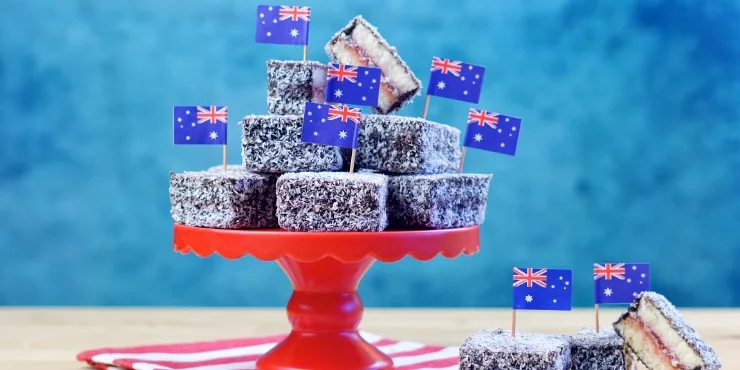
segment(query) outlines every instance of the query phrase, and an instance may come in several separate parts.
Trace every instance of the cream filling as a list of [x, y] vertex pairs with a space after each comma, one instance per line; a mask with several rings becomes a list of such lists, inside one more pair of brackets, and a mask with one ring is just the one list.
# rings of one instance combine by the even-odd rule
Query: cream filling
[[312, 97], [311, 102], [318, 103], [325, 103], [325, 89], [327, 74], [325, 68], [314, 68], [312, 72]]
[[376, 38], [371, 30], [363, 24], [358, 22], [350, 35], [351, 39], [361, 51], [360, 53], [354, 51], [351, 45], [348, 45], [346, 41], [341, 40], [329, 46], [331, 50], [343, 64], [362, 65], [368, 65], [361, 60], [363, 54], [377, 67], [381, 69], [388, 82], [398, 93], [398, 95], [407, 93], [419, 87], [416, 81], [396, 58], [393, 52], [382, 45]]
[[[621, 322], [617, 325], [624, 335], [627, 342], [636, 354], [652, 368], [656, 370], [679, 368], [679, 364], [691, 369], [703, 366], [703, 360], [671, 326], [670, 322], [648, 300], [643, 300], [637, 310], [637, 314], [631, 313], [629, 318]], [[663, 356], [670, 356], [674, 363], [669, 365], [655, 355], [653, 343], [656, 339], [668, 352], [659, 355]]]

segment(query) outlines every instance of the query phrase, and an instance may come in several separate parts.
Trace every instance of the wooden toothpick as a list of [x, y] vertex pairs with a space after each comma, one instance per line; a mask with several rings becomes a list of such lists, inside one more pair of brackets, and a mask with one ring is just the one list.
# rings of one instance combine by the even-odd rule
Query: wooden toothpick
[[599, 311], [599, 304], [595, 304], [595, 327], [596, 333], [599, 333], [600, 328]]
[[425, 101], [422, 115], [422, 119], [426, 119], [428, 113], [428, 109], [430, 101], [431, 95], [427, 95], [425, 99]]
[[516, 329], [516, 309], [514, 309], [513, 311], [512, 309], [511, 333], [512, 337], [515, 337]]
[[350, 166], [349, 173], [353, 173], [355, 164], [356, 153], [356, 149], [352, 149]]
[[222, 158], [223, 162], [223, 170], [226, 171], [227, 169], [227, 160], [228, 162], [227, 153], [227, 146], [225, 143], [223, 146]]
[[307, 61], [308, 55], [308, 46], [306, 45], [304, 45], [303, 52], [303, 61]]
[[458, 171], [461, 175], [463, 171], [463, 167], [466, 153], [466, 147], [463, 146], [461, 152], [461, 157]]

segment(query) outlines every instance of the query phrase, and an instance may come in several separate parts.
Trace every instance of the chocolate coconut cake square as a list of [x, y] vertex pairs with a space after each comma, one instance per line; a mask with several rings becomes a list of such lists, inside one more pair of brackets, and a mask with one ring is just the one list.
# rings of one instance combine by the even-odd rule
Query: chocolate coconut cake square
[[[437, 123], [419, 118], [388, 115], [362, 115], [355, 161], [356, 168], [372, 169], [393, 174], [429, 174], [451, 172], [457, 171], [459, 165], [461, 153], [459, 145], [460, 135], [460, 130], [447, 125]], [[349, 163], [350, 150], [343, 150], [345, 163]]]
[[482, 224], [484, 220], [489, 186], [492, 175], [476, 174], [433, 174], [431, 175], [411, 175], [389, 176], [389, 185], [388, 208], [391, 227], [407, 229], [420, 228], [442, 229], [464, 227]]
[[267, 62], [268, 86], [268, 113], [275, 115], [303, 115], [306, 102], [324, 103], [324, 91], [326, 83], [327, 65], [312, 61], [291, 61], [271, 60]]
[[511, 336], [511, 331], [500, 329], [491, 329], [478, 332], [467, 339], [460, 348], [460, 370], [518, 370], [522, 369], [531, 370], [566, 370], [570, 368], [571, 362], [570, 343], [566, 337], [522, 332], [517, 331], [515, 337]]
[[303, 122], [303, 116], [293, 115], [278, 116], [274, 115], [250, 115], [245, 117], [241, 123], [243, 127], [242, 144], [242, 157], [245, 168], [250, 171], [269, 173], [276, 173], [310, 171], [333, 171], [342, 169], [342, 156], [338, 147], [305, 143], [301, 141]]
[[277, 219], [275, 213], [275, 188], [277, 175], [256, 174], [240, 170], [230, 170], [228, 171], [202, 171], [196, 172], [170, 173], [170, 183], [169, 192], [171, 203], [171, 214], [175, 223], [191, 226], [228, 229], [249, 229], [277, 227]]
[[598, 333], [593, 329], [583, 329], [571, 337], [571, 346], [572, 370], [628, 370], [625, 353], [624, 342], [612, 328], [601, 329]]
[[386, 208], [387, 196], [387, 177], [379, 174], [365, 173], [330, 172], [285, 173], [277, 180], [277, 216], [280, 227], [292, 231], [383, 231], [388, 224]]
[[715, 352], [699, 335], [672, 303], [663, 295], [653, 292], [643, 292], [638, 294], [635, 300], [613, 325], [615, 330], [635, 357], [649, 369], [680, 369], [703, 370], [717, 370], [721, 368], [721, 363]]
[[380, 83], [379, 101], [378, 106], [373, 108], [376, 113], [387, 114], [395, 112], [412, 101], [414, 97], [419, 95], [422, 86], [420, 81], [398, 54], [396, 48], [390, 46], [386, 40], [379, 34], [378, 30], [361, 16], [357, 16], [335, 34], [325, 47], [328, 56], [333, 62], [358, 66], [367, 66], [379, 68], [382, 73]]

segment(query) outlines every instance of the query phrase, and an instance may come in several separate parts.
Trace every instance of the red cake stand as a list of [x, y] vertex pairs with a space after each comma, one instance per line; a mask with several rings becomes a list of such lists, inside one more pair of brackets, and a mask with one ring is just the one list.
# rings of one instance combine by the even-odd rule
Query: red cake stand
[[439, 255], [452, 259], [462, 254], [471, 255], [479, 251], [479, 227], [442, 230], [363, 232], [292, 232], [281, 230], [222, 230], [174, 225], [174, 250], [184, 254], [191, 252], [201, 257], [207, 257], [215, 253], [227, 259], [237, 259], [249, 254], [262, 261], [277, 261], [292, 283], [293, 293], [287, 305], [287, 314], [293, 330], [284, 340], [258, 360], [257, 369], [264, 370], [382, 370], [393, 369], [393, 360], [360, 337], [357, 329], [363, 315], [363, 306], [357, 291], [360, 280], [375, 261], [394, 262], [408, 256], [425, 262]]

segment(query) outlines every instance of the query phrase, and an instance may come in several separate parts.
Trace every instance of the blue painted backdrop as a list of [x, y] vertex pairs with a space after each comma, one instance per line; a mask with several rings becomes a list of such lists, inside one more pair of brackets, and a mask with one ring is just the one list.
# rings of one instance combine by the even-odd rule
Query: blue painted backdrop
[[[373, 267], [360, 288], [367, 306], [502, 306], [510, 304], [510, 267], [517, 264], [575, 269], [575, 303], [591, 304], [591, 262], [609, 260], [643, 261], [653, 263], [653, 285], [681, 305], [719, 306], [740, 305], [740, 198], [740, 4], [736, 1], [636, 1], [550, 0], [509, 1], [387, 0], [330, 1], [314, 1], [309, 59], [327, 62], [322, 45], [354, 15], [364, 14], [399, 51], [422, 80], [427, 80], [431, 56], [437, 55], [484, 65], [488, 68], [480, 107], [525, 118], [520, 145], [516, 158], [471, 152], [465, 164], [468, 172], [494, 172], [481, 253], [473, 257], [420, 263], [412, 260]], [[290, 287], [276, 265], [248, 259], [229, 261], [173, 254], [167, 189], [169, 170], [201, 169], [220, 162], [220, 148], [171, 146], [171, 106], [178, 104], [228, 104], [233, 122], [245, 114], [266, 112], [266, 59], [300, 59], [301, 48], [253, 43], [255, 0], [102, 1], [0, 0], [0, 305], [283, 305]], [[429, 118], [463, 128], [468, 104], [433, 98]], [[239, 162], [237, 126], [232, 126], [230, 162]], [[423, 98], [400, 113], [419, 116]]]

